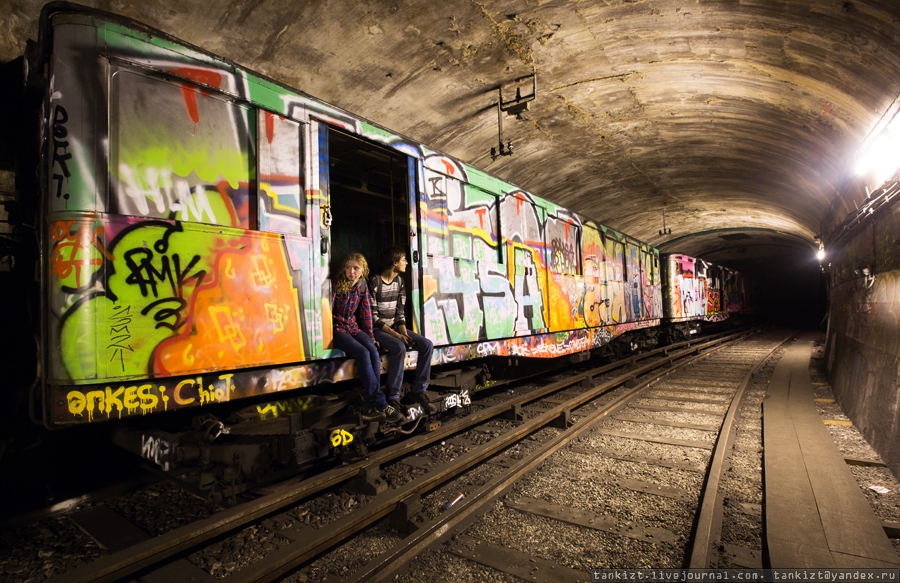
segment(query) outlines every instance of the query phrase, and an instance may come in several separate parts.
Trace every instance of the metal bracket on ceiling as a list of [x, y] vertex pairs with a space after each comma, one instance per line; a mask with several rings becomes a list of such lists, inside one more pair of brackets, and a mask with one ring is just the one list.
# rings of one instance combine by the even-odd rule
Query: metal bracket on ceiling
[[[515, 97], [505, 102], [503, 98], [502, 86], [498, 87], [499, 96], [497, 104], [498, 124], [498, 148], [492, 147], [490, 153], [492, 161], [501, 156], [507, 156], [512, 155], [513, 151], [511, 141], [507, 141], [505, 146], [503, 142], [503, 127], [502, 120], [504, 111], [508, 115], [515, 115], [517, 119], [521, 119], [522, 112], [529, 109], [528, 103], [536, 98], [536, 72], [516, 79], [515, 82], [517, 84]], [[518, 84], [531, 78], [532, 83], [531, 94], [521, 95], [521, 88]]]
[[662, 210], [663, 227], [659, 232], [659, 236], [666, 235], [670, 235], [671, 233], [671, 228], [666, 228], [666, 227], [665, 209]]

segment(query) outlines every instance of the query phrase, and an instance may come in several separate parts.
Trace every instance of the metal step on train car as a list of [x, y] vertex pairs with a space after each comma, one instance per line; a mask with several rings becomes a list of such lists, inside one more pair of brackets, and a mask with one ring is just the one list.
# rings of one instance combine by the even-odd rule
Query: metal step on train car
[[[655, 345], [664, 313], [659, 251], [453, 158], [133, 20], [67, 3], [50, 3], [43, 10], [38, 44], [28, 57], [24, 85], [42, 92], [40, 184], [18, 194], [24, 200], [39, 200], [40, 297], [37, 301], [40, 371], [32, 396], [48, 429], [116, 420], [117, 441], [205, 491], [232, 497], [241, 488], [398, 430], [359, 419], [353, 387], [354, 364], [333, 348], [329, 276], [347, 253], [359, 251], [374, 261], [386, 247], [399, 244], [411, 249], [408, 276], [412, 328], [433, 340], [436, 371], [428, 393], [440, 412], [424, 422], [420, 409], [401, 430], [439, 423], [439, 416], [467, 404], [470, 392], [489, 384], [490, 371], [518, 359], [582, 358], [592, 351], [622, 352]], [[184, 411], [191, 414], [190, 428], [174, 427]], [[417, 354], [409, 353], [406, 366], [413, 368]]]

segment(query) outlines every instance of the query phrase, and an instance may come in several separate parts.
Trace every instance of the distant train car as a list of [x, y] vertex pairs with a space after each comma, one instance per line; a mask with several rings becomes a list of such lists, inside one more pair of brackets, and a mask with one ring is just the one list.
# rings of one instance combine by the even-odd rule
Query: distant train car
[[[395, 243], [410, 247], [411, 325], [435, 342], [433, 365], [449, 364], [491, 356], [544, 358], [581, 354], [619, 340], [632, 347], [652, 344], [662, 312], [658, 251], [626, 235], [597, 224], [450, 157], [141, 24], [103, 12], [62, 3], [47, 5], [42, 19], [41, 56], [33, 71], [46, 71], [42, 227], [42, 386], [45, 424], [59, 426], [141, 416], [319, 386], [354, 377], [353, 364], [332, 348], [329, 271], [348, 252], [362, 250], [376, 269], [381, 250]], [[457, 393], [447, 404], [464, 402]]]
[[740, 272], [683, 254], [667, 254], [662, 257], [663, 267], [664, 335], [668, 341], [683, 339], [699, 332], [703, 322], [713, 323], [723, 321], [735, 314], [744, 312], [747, 308], [744, 281]]

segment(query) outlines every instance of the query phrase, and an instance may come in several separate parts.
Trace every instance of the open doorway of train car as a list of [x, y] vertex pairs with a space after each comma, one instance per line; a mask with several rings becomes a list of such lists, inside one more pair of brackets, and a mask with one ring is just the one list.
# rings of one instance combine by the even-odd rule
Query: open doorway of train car
[[[341, 131], [328, 128], [328, 151], [331, 207], [332, 211], [330, 277], [335, 277], [345, 256], [353, 252], [362, 253], [370, 266], [370, 275], [382, 271], [382, 255], [391, 245], [400, 245], [410, 251], [410, 228], [409, 221], [410, 205], [408, 157], [397, 151], [377, 145]], [[412, 277], [417, 277], [418, 266], [411, 259], [405, 278], [406, 290], [412, 290]]]

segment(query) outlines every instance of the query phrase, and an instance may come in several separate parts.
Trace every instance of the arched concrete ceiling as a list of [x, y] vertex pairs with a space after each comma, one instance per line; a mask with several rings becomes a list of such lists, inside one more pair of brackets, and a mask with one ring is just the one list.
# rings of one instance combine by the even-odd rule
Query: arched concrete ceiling
[[[809, 250], [827, 217], [853, 203], [837, 200], [848, 183], [858, 146], [900, 92], [900, 2], [893, 0], [447, 0], [438, 3], [415, 0], [266, 2], [262, 0], [159, 0], [148, 3], [96, 0], [90, 6], [131, 17], [439, 149], [596, 220], [670, 251], [682, 251], [725, 263]], [[9, 0], [0, 15], [0, 57], [7, 61], [23, 52], [26, 38], [36, 38], [40, 0]], [[504, 117], [504, 138], [512, 141], [515, 153], [492, 161], [488, 150], [497, 144], [497, 87], [504, 86], [506, 100], [514, 95], [515, 78], [537, 73], [537, 97], [519, 119]], [[660, 235], [664, 212], [671, 234]], [[520, 83], [523, 93], [530, 93], [530, 81]]]

